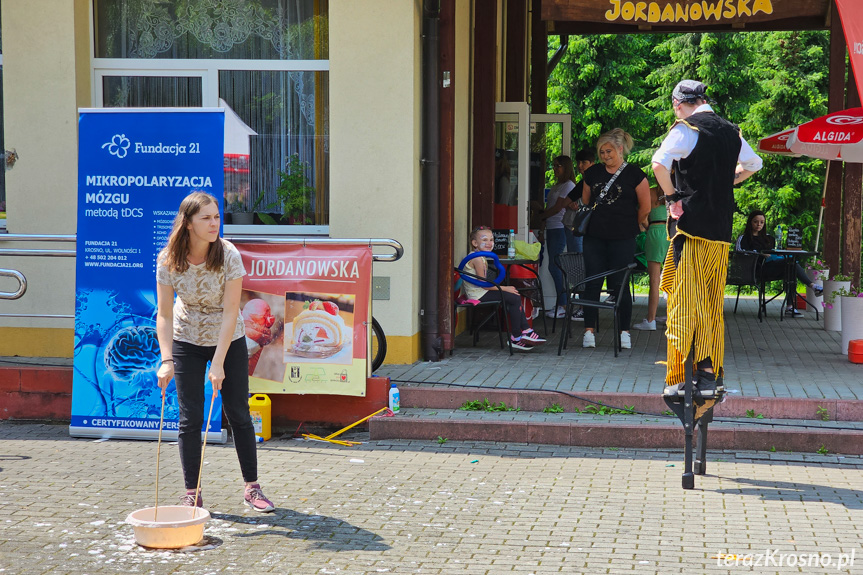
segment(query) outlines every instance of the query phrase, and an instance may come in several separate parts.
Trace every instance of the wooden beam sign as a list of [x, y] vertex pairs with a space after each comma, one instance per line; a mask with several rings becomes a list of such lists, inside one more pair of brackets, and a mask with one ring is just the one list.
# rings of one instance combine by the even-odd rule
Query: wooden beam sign
[[542, 19], [557, 22], [593, 22], [605, 24], [662, 27], [680, 27], [730, 25], [742, 26], [779, 20], [783, 21], [820, 18], [822, 23], [828, 9], [829, 0], [657, 0], [651, 1], [635, 0], [542, 0]]

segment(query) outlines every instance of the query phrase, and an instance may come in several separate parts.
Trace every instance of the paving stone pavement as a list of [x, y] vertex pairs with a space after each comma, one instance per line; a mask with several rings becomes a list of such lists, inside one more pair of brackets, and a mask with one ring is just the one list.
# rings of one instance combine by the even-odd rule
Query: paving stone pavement
[[[518, 352], [512, 357], [500, 349], [496, 332], [482, 332], [479, 344], [475, 348], [466, 332], [457, 338], [454, 353], [439, 362], [420, 362], [410, 365], [384, 365], [376, 373], [397, 381], [464, 384], [489, 388], [638, 393], [661, 393], [665, 385], [665, 367], [656, 363], [666, 359], [667, 345], [663, 330], [651, 332], [632, 330], [632, 350], [622, 350], [616, 359], [613, 353], [610, 313], [601, 313], [596, 349], [581, 348], [582, 322], [570, 322], [573, 330], [566, 350], [558, 357], [557, 350], [562, 320], [558, 320], [556, 333], [551, 333], [552, 325], [549, 319], [547, 332], [536, 319], [536, 329], [548, 339], [548, 343], [527, 352]], [[741, 297], [737, 314], [733, 313], [735, 301], [733, 297], [725, 297], [726, 338], [725, 379], [727, 389], [744, 396], [794, 398], [863, 399], [863, 365], [850, 363], [846, 355], [840, 353], [841, 333], [823, 330], [823, 316], [817, 322], [814, 313], [806, 313], [804, 318], [779, 320], [779, 300], [768, 305], [768, 316], [762, 323], [757, 320], [757, 303], [755, 299]], [[632, 321], [637, 322], [646, 315], [646, 298], [642, 295], [635, 300]], [[658, 314], [665, 313], [661, 306]]]
[[[388, 573], [446, 574], [551, 573], [863, 573], [863, 458], [806, 460], [799, 454], [713, 453], [706, 476], [696, 478], [696, 490], [680, 489], [681, 452], [657, 450], [599, 449], [522, 444], [410, 441], [368, 442], [353, 448], [276, 438], [259, 446], [260, 481], [277, 506], [275, 513], [259, 515], [242, 506], [238, 465], [231, 445], [207, 445], [203, 495], [213, 518], [207, 525], [205, 545], [189, 551], [149, 551], [135, 545], [132, 528], [122, 522], [130, 511], [153, 505], [156, 444], [144, 441], [98, 441], [69, 438], [66, 426], [0, 422], [0, 575], [281, 573], [342, 575]], [[181, 485], [176, 445], [162, 445], [161, 503], [174, 499]], [[799, 565], [811, 555], [826, 566]], [[848, 562], [854, 553], [854, 564], [836, 568], [841, 555]]]

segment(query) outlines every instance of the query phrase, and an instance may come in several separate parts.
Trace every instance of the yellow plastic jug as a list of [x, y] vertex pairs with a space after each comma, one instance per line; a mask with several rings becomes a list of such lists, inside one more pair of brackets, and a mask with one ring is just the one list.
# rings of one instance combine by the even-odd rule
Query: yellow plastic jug
[[265, 440], [271, 439], [271, 401], [266, 394], [255, 394], [250, 397], [249, 402], [250, 413], [254, 426], [255, 434]]

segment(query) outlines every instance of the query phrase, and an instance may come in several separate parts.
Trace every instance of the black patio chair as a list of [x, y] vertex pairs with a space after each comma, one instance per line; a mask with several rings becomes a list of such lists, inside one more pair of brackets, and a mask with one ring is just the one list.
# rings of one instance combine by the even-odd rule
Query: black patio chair
[[635, 267], [632, 271], [630, 278], [631, 297], [634, 304], [635, 303], [636, 295], [636, 281], [639, 274], [648, 274], [648, 269], [644, 263], [643, 265], [637, 256], [644, 256], [644, 252], [639, 252], [635, 254], [634, 262]]
[[[492, 319], [496, 319], [498, 333], [501, 349], [505, 348], [503, 330], [505, 325], [505, 339], [510, 355], [514, 355], [511, 343], [509, 321], [503, 301], [503, 290], [499, 284], [488, 278], [483, 278], [455, 267], [455, 272], [459, 275], [494, 284], [494, 288], [498, 290], [501, 296], [499, 301], [480, 301], [474, 303], [457, 299], [453, 307], [456, 312], [461, 308], [467, 309], [469, 333], [473, 336], [473, 346], [477, 345], [480, 329]], [[490, 311], [485, 317], [481, 319], [478, 325], [474, 325], [475, 320], [473, 311], [477, 308], [485, 308]]]
[[[583, 254], [579, 253], [563, 253], [556, 257], [556, 262], [563, 272], [565, 288], [569, 291], [570, 296], [567, 308], [567, 317], [570, 317], [575, 306], [589, 307], [611, 311], [613, 315], [614, 345], [614, 356], [618, 356], [620, 349], [619, 309], [623, 289], [630, 289], [629, 280], [632, 271], [636, 266], [635, 262], [619, 269], [606, 271], [585, 278], [585, 270]], [[597, 301], [582, 299], [574, 299], [577, 293], [584, 290], [587, 283], [593, 280], [616, 274], [623, 271], [623, 276], [620, 283], [616, 286], [609, 286], [611, 293], [614, 297], [613, 301]], [[559, 342], [558, 355], [562, 355], [562, 350], [566, 348], [572, 325], [568, 322], [562, 330]]]
[[766, 296], [766, 282], [782, 279], [781, 277], [766, 277], [762, 269], [766, 257], [756, 253], [731, 250], [729, 257], [726, 285], [738, 287], [735, 302], [734, 313], [736, 314], [739, 302], [739, 296], [743, 286], [751, 286], [756, 288], [758, 299], [758, 317], [761, 322], [767, 313], [766, 306], [768, 302], [773, 300], [776, 296], [767, 301]]

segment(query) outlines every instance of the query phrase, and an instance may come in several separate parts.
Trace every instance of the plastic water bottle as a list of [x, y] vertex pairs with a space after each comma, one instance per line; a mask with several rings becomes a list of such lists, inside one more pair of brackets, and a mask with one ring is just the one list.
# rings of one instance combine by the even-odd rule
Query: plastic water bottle
[[783, 245], [783, 232], [781, 224], [776, 226], [774, 235], [775, 239], [775, 249], [781, 249]]
[[388, 406], [390, 410], [394, 413], [400, 413], [400, 396], [399, 391], [396, 384], [392, 382], [389, 392], [389, 402]]
[[508, 247], [507, 254], [508, 258], [512, 259], [515, 258], [516, 253], [515, 246], [515, 233], [513, 229], [510, 229], [509, 234]]

